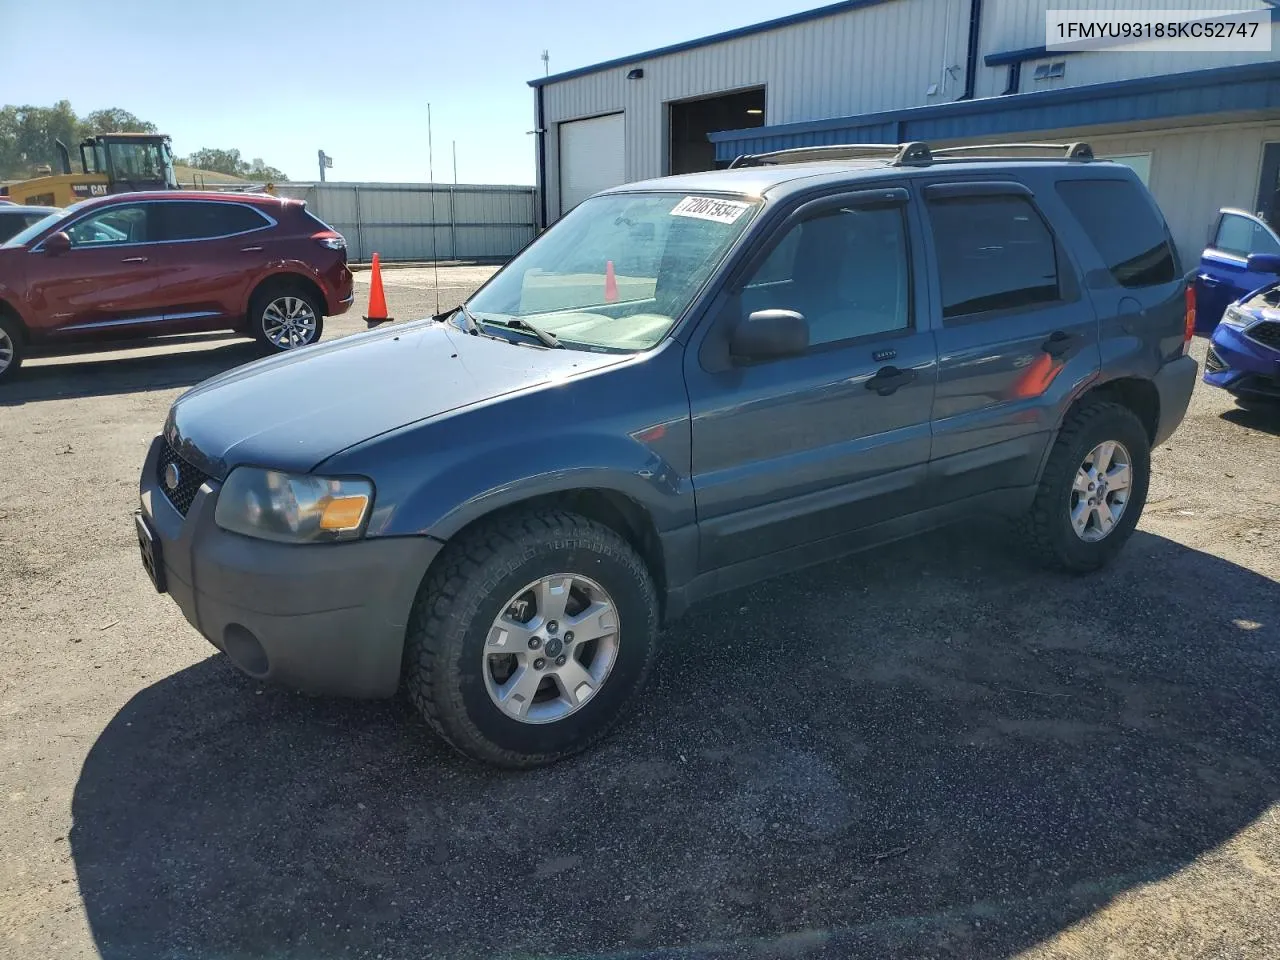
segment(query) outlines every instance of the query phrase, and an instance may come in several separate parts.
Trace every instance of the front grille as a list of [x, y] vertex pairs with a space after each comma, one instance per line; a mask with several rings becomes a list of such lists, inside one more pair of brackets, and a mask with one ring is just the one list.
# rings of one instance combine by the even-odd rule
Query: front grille
[[[180, 456], [167, 439], [157, 461], [157, 481], [160, 488], [179, 513], [185, 516], [188, 512], [199, 488], [210, 477]], [[178, 472], [178, 483], [175, 489], [170, 490], [166, 482], [166, 471], [171, 464], [175, 466]]]
[[1246, 334], [1248, 338], [1270, 348], [1280, 350], [1280, 322], [1272, 321], [1265, 321], [1249, 328]]
[[1212, 373], [1218, 373], [1228, 369], [1228, 365], [1223, 361], [1214, 348], [1210, 346], [1207, 353], [1206, 362], [1206, 369]]

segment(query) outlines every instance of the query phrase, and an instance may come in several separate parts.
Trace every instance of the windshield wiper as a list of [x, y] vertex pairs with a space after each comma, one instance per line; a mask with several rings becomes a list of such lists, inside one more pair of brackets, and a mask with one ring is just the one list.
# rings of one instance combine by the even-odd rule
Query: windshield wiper
[[483, 322], [510, 329], [522, 330], [533, 334], [546, 346], [553, 349], [564, 348], [563, 344], [552, 334], [522, 318], [514, 317], [508, 320], [497, 321], [487, 320]]

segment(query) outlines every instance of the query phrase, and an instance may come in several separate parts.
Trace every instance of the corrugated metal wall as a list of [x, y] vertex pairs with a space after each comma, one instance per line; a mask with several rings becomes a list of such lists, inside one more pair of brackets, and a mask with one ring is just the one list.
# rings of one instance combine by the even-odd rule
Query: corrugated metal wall
[[[553, 220], [559, 208], [557, 123], [620, 111], [626, 111], [626, 177], [629, 182], [668, 173], [668, 123], [666, 103], [764, 85], [766, 92], [765, 123], [772, 124], [874, 111], [957, 99], [963, 90], [969, 0], [895, 0], [704, 47], [653, 58], [546, 85], [543, 89], [548, 213]], [[628, 81], [625, 76], [631, 67], [643, 67], [644, 78]], [[939, 86], [933, 96], [926, 93], [932, 83]]]
[[333, 183], [286, 183], [277, 185], [277, 194], [307, 201], [308, 209], [346, 237], [352, 261], [367, 261], [375, 251], [385, 260], [416, 260], [499, 259], [512, 256], [534, 236], [534, 188], [526, 186], [358, 183]]
[[[1021, 93], [1034, 91], [1273, 60], [1280, 49], [1280, 25], [1272, 24], [1272, 51], [1170, 52], [1118, 52], [1092, 51], [1028, 61], [1022, 65]], [[982, 56], [1045, 46], [1046, 9], [1096, 11], [1123, 10], [1253, 10], [1267, 7], [1261, 0], [1085, 0], [984, 0], [981, 34]], [[990, 67], [982, 66], [979, 70], [976, 97], [998, 96], [1006, 89], [1008, 66]], [[1034, 81], [1034, 70], [1038, 64], [1066, 59], [1065, 75], [1054, 80]]]

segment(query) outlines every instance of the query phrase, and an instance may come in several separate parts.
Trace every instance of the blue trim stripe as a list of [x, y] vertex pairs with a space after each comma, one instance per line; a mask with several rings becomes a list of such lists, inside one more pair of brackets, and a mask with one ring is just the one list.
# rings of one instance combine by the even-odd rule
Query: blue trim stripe
[[722, 42], [824, 18], [852, 10], [881, 4], [891, 0], [845, 0], [826, 6], [672, 45], [528, 81], [529, 87], [538, 87], [618, 67], [638, 65], [641, 61], [707, 46]]
[[711, 133], [708, 139], [715, 144], [717, 160], [730, 160], [739, 155], [806, 146], [874, 142], [893, 142], [943, 140], [1213, 114], [1270, 111], [1280, 111], [1280, 61], [1250, 64], [919, 107], [847, 117]]

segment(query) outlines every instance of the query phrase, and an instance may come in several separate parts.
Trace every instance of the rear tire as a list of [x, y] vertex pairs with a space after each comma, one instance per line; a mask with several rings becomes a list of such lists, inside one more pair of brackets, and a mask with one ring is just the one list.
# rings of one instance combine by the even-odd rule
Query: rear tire
[[323, 315], [324, 305], [314, 293], [299, 284], [282, 281], [271, 283], [256, 292], [252, 299], [249, 310], [250, 332], [266, 352], [281, 353], [318, 343], [323, 333]]
[[[405, 678], [409, 697], [433, 729], [457, 750], [472, 758], [506, 768], [529, 768], [551, 763], [586, 749], [606, 735], [644, 684], [656, 655], [658, 616], [656, 591], [649, 570], [628, 543], [613, 530], [575, 514], [550, 510], [497, 517], [448, 546], [426, 578], [414, 604], [406, 637]], [[548, 591], [545, 602], [530, 585], [564, 582], [558, 609]], [[519, 694], [520, 671], [530, 684]], [[612, 608], [612, 615], [591, 615]]]
[[[1108, 563], [1130, 537], [1139, 520], [1147, 497], [1150, 475], [1150, 440], [1140, 420], [1130, 409], [1114, 402], [1094, 402], [1071, 412], [1058, 433], [1032, 506], [1019, 522], [1020, 539], [1038, 562], [1047, 567], [1078, 573], [1093, 572]], [[1108, 484], [1095, 489], [1096, 471], [1091, 472], [1091, 457], [1110, 446]], [[1121, 488], [1119, 463], [1127, 464], [1127, 486]], [[1094, 497], [1102, 501], [1097, 509], [1090, 506]], [[1080, 514], [1085, 515], [1085, 527], [1078, 528]], [[1102, 518], [1113, 517], [1108, 527]]]
[[13, 378], [21, 366], [24, 356], [25, 332], [21, 324], [8, 315], [0, 313], [0, 383]]

